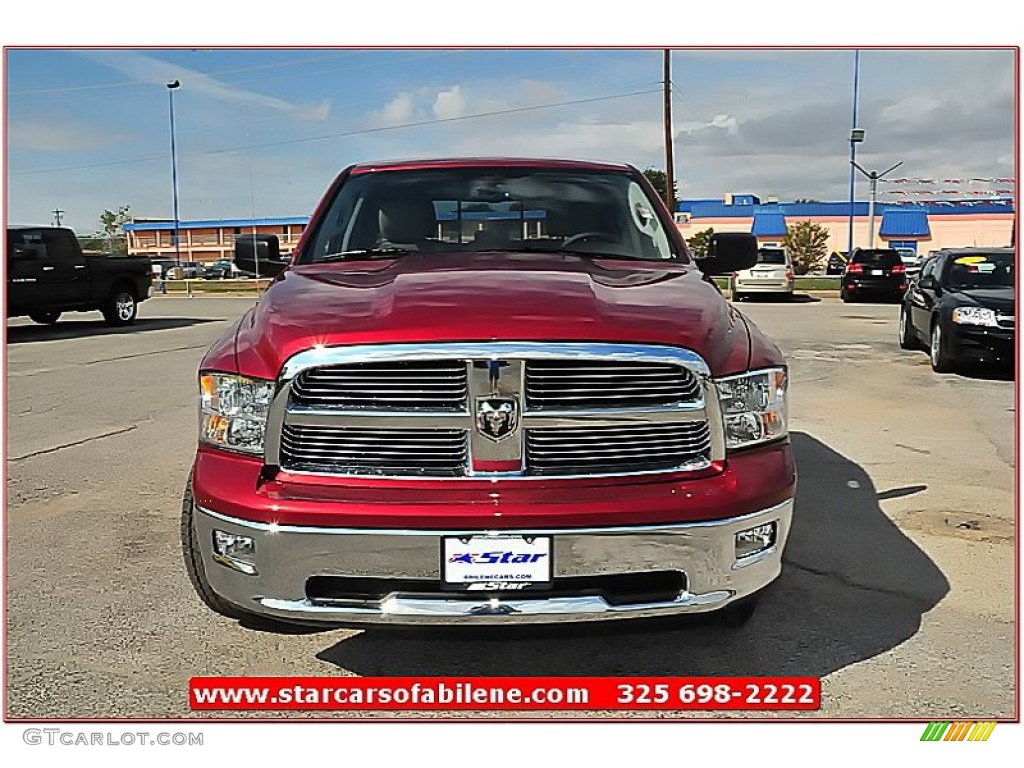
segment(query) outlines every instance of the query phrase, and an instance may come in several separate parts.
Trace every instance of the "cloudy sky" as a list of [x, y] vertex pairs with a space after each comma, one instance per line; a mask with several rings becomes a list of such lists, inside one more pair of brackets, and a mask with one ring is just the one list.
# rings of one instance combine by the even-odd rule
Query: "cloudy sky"
[[[102, 209], [128, 204], [137, 216], [170, 217], [172, 209], [167, 80], [182, 82], [175, 94], [181, 219], [308, 215], [335, 172], [351, 162], [402, 157], [491, 154], [583, 157], [663, 167], [662, 51], [601, 49], [482, 50], [450, 49], [347, 50], [322, 48], [281, 50], [155, 49], [125, 50], [7, 50], [7, 217], [12, 223], [48, 223], [56, 206], [66, 211], [64, 222], [80, 231], [95, 230]], [[683, 198], [719, 197], [726, 192], [749, 192], [781, 199], [846, 200], [854, 54], [852, 50], [675, 50], [672, 61], [676, 175]], [[857, 159], [866, 167], [880, 170], [902, 160], [901, 175], [913, 178], [1011, 177], [1014, 172], [1014, 53], [1010, 50], [875, 50], [861, 52], [859, 125], [868, 132]]]

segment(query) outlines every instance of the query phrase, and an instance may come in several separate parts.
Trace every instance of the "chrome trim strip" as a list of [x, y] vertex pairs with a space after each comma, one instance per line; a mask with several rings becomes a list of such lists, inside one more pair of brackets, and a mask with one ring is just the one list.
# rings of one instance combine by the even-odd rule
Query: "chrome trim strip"
[[721, 519], [671, 524], [667, 523], [641, 525], [569, 528], [464, 529], [394, 529], [300, 526], [244, 520], [219, 513], [197, 504], [196, 508], [204, 514], [223, 522], [268, 533], [303, 533], [339, 535], [438, 536], [523, 535], [545, 535], [628, 534], [651, 532], [682, 532], [693, 529], [712, 528], [726, 524], [742, 524], [749, 520], [782, 512], [787, 507], [793, 504], [793, 499], [788, 499], [778, 504], [743, 515]]
[[703, 376], [710, 376], [710, 370], [703, 358], [690, 350], [660, 345], [646, 345], [597, 343], [529, 342], [437, 342], [432, 343], [361, 345], [330, 347], [318, 347], [298, 353], [285, 362], [280, 375], [280, 381], [288, 381], [303, 370], [318, 366], [400, 360], [477, 359], [529, 358], [542, 359], [573, 358], [598, 358], [639, 362], [650, 361], [684, 365]]

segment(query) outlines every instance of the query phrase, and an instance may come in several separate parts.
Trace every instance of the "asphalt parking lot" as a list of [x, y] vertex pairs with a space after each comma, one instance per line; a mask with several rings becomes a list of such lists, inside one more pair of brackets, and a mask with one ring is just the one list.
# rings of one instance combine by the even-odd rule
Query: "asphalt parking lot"
[[7, 469], [7, 717], [188, 717], [187, 681], [197, 675], [810, 675], [823, 678], [821, 717], [854, 718], [992, 719], [1014, 717], [1014, 387], [1011, 374], [982, 370], [970, 376], [933, 374], [924, 353], [903, 352], [896, 345], [897, 306], [843, 303], [830, 298], [789, 303], [743, 302], [742, 309], [782, 346], [791, 364], [790, 426], [800, 474], [795, 520], [783, 574], [750, 623], [738, 631], [709, 624], [580, 626], [557, 632], [322, 631], [280, 635], [248, 629], [208, 612], [193, 594], [182, 566], [178, 542], [179, 500], [194, 450], [197, 364], [205, 349], [252, 300], [243, 298], [158, 298], [143, 304], [137, 327], [109, 330], [97, 314], [71, 315], [52, 329], [16, 319], [7, 324]]

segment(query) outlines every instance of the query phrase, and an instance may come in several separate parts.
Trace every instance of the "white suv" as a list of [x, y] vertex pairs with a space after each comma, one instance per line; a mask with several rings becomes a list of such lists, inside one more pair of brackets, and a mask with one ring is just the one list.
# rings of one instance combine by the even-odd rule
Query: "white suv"
[[792, 263], [788, 253], [784, 248], [759, 248], [756, 265], [748, 269], [733, 273], [730, 285], [731, 289], [731, 300], [735, 302], [749, 294], [758, 293], [767, 293], [783, 295], [787, 298], [792, 296], [794, 288], [794, 279]]

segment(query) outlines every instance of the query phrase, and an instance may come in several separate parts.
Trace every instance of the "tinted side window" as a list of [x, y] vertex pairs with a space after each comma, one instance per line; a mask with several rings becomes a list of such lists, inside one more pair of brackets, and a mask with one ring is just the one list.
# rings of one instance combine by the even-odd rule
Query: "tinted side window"
[[77, 259], [77, 251], [73, 237], [70, 233], [58, 230], [43, 231], [43, 240], [47, 247], [47, 252], [49, 260], [70, 261]]

